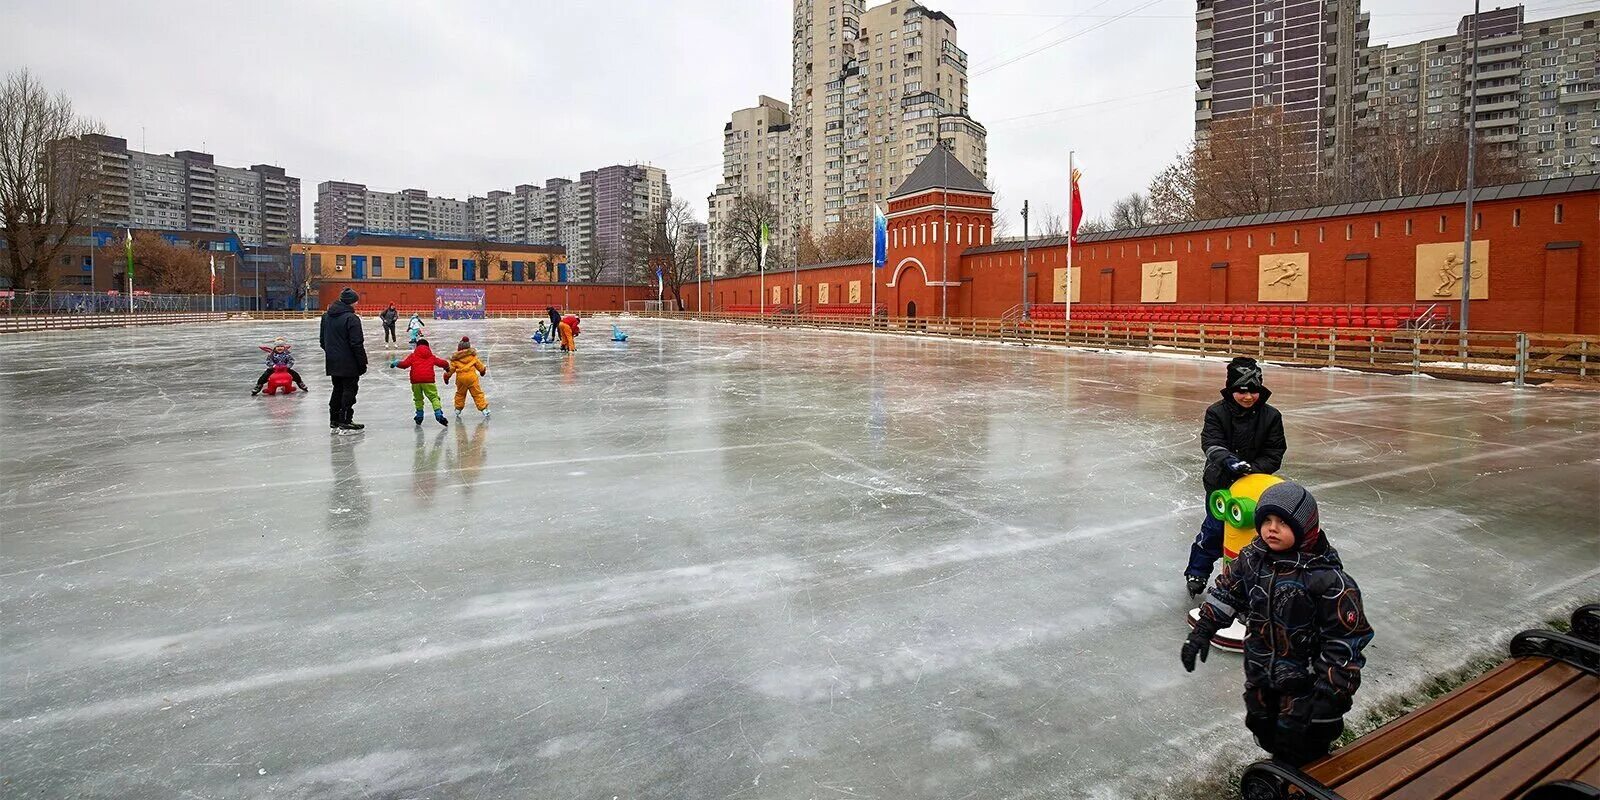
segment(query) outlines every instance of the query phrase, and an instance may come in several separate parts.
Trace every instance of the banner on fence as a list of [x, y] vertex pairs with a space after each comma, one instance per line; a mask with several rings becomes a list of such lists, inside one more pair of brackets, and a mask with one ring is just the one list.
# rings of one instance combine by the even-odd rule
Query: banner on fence
[[440, 320], [481, 319], [485, 318], [485, 290], [480, 288], [442, 287], [435, 290], [435, 318]]

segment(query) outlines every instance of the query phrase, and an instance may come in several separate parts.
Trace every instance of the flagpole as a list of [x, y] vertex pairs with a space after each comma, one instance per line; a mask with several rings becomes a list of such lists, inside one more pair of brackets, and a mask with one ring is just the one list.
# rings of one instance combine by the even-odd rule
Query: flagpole
[[131, 234], [131, 227], [126, 232], [126, 243], [125, 247], [126, 259], [126, 279], [128, 299], [128, 311], [131, 317], [134, 312], [133, 287], [134, 267], [133, 244]]
[[1075, 165], [1075, 151], [1069, 151], [1069, 185], [1068, 238], [1066, 256], [1064, 311], [1064, 338], [1070, 338], [1070, 329], [1072, 298], [1073, 264], [1073, 241], [1076, 235], [1076, 226], [1074, 222], [1076, 213], [1077, 195]]
[[701, 282], [703, 271], [701, 259], [701, 244], [697, 239], [696, 244], [696, 277], [697, 299], [696, 314], [703, 313], [704, 296]]
[[215, 257], [212, 253], [209, 257], [209, 309], [211, 313], [215, 313]]

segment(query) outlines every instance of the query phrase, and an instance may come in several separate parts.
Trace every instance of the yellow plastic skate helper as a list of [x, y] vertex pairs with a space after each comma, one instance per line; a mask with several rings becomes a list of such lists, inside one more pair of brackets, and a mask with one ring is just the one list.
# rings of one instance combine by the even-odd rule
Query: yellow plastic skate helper
[[1237, 480], [1227, 489], [1216, 490], [1208, 497], [1208, 512], [1224, 524], [1223, 556], [1225, 563], [1235, 561], [1241, 550], [1257, 537], [1254, 515], [1255, 507], [1264, 491], [1283, 479], [1267, 474], [1249, 474]]

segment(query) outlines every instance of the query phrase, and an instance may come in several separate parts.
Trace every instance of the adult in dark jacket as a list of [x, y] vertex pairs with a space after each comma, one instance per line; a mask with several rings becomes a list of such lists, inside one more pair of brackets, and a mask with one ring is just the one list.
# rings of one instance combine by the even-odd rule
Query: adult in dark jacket
[[[1280, 412], [1268, 404], [1272, 392], [1264, 386], [1262, 369], [1253, 358], [1238, 357], [1228, 363], [1226, 385], [1221, 391], [1222, 398], [1206, 409], [1200, 442], [1206, 459], [1203, 480], [1206, 496], [1217, 489], [1226, 488], [1243, 475], [1255, 473], [1274, 474], [1280, 468], [1287, 446]], [[1185, 577], [1189, 593], [1196, 596], [1203, 590], [1217, 560], [1221, 557], [1224, 525], [1208, 513], [1192, 545]]]
[[1362, 652], [1373, 636], [1356, 582], [1343, 570], [1341, 560], [1321, 529], [1317, 504], [1309, 491], [1287, 480], [1267, 488], [1255, 509], [1255, 525], [1260, 534], [1224, 570], [1202, 604], [1196, 624], [1181, 649], [1182, 666], [1192, 673], [1197, 658], [1204, 662], [1213, 636], [1238, 618], [1244, 625], [1245, 723], [1263, 748], [1279, 761], [1297, 767], [1324, 756], [1343, 729], [1343, 715], [1349, 711], [1366, 660]]
[[397, 342], [396, 326], [398, 313], [396, 308], [391, 302], [384, 311], [380, 313], [380, 319], [383, 325], [384, 339], [385, 343]]
[[348, 287], [340, 293], [338, 300], [330, 304], [321, 321], [319, 344], [325, 352], [326, 374], [330, 376], [333, 386], [330, 402], [330, 428], [335, 432], [352, 432], [362, 430], [364, 425], [353, 423], [353, 407], [356, 402], [359, 377], [366, 372], [368, 363], [361, 322], [353, 307], [358, 301], [358, 294]]
[[553, 338], [557, 336], [559, 327], [562, 321], [562, 314], [555, 306], [548, 306], [547, 311], [551, 324], [550, 333]]

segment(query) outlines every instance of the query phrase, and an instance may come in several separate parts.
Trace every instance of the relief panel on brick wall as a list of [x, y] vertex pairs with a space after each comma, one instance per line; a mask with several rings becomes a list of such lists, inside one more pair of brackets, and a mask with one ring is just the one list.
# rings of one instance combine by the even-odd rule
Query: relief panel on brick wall
[[818, 305], [825, 305], [830, 303], [830, 285], [825, 282], [818, 284], [816, 297]]
[[[1065, 303], [1068, 289], [1067, 284], [1066, 267], [1053, 269], [1053, 303]], [[1072, 277], [1070, 289], [1071, 293], [1071, 302], [1076, 303], [1081, 302], [1081, 294], [1083, 278], [1083, 268], [1074, 266], [1072, 270]]]
[[1258, 302], [1305, 302], [1308, 298], [1309, 254], [1303, 253], [1266, 254], [1259, 256]]
[[1148, 262], [1141, 265], [1141, 303], [1175, 303], [1177, 299], [1177, 283], [1178, 261], [1165, 261], [1163, 262]]
[[[1416, 245], [1416, 301], [1437, 301], [1460, 300], [1462, 295], [1463, 267], [1463, 248], [1460, 242]], [[1490, 276], [1490, 240], [1474, 240], [1472, 244], [1471, 296], [1475, 300], [1489, 300]]]
[[770, 303], [776, 305], [782, 304], [782, 285], [772, 286], [770, 290], [771, 296]]
[[858, 304], [862, 302], [861, 290], [862, 292], [861, 281], [857, 280], [849, 282], [848, 291], [848, 302], [851, 304]]

